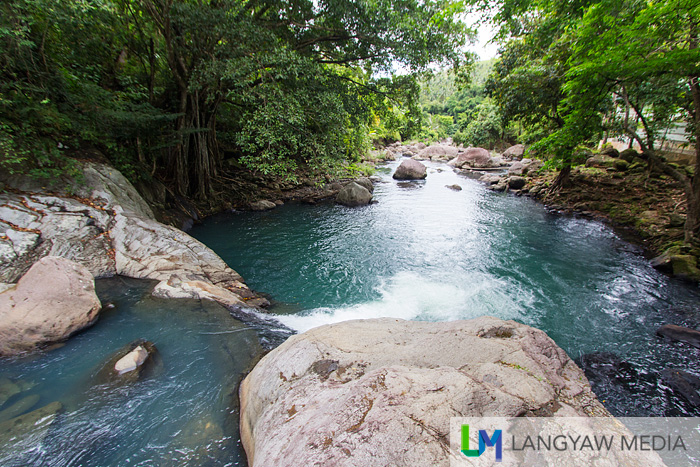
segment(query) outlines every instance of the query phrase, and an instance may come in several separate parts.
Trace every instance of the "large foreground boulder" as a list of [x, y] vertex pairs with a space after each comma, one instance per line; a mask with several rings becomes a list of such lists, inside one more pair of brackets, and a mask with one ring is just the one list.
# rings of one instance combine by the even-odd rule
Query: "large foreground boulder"
[[438, 323], [414, 322], [392, 319], [359, 320], [324, 326], [293, 336], [262, 359], [240, 386], [241, 438], [251, 466], [276, 466], [323, 465], [346, 466], [373, 465], [449, 465], [445, 442], [449, 437], [450, 417], [546, 415], [569, 416], [610, 416], [592, 392], [584, 374], [544, 332], [515, 322], [484, 317], [473, 320]]
[[414, 180], [425, 179], [427, 176], [427, 170], [425, 166], [416, 160], [410, 159], [406, 159], [398, 167], [392, 177], [397, 180]]
[[101, 304], [95, 293], [93, 276], [87, 268], [70, 260], [59, 257], [47, 256], [36, 262], [15, 286], [0, 294], [0, 355], [7, 356], [31, 350], [42, 344], [60, 341], [95, 322], [101, 309]]
[[351, 207], [362, 206], [369, 204], [372, 199], [372, 193], [364, 186], [356, 182], [350, 182], [340, 190], [336, 198], [336, 202], [343, 205]]

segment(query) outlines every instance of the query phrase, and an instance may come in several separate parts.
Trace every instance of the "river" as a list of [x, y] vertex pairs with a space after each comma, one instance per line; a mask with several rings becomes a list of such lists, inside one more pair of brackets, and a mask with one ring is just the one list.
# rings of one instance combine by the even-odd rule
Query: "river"
[[[271, 310], [285, 324], [299, 331], [323, 324], [352, 319], [383, 317], [433, 321], [467, 319], [483, 315], [515, 320], [544, 330], [575, 360], [586, 354], [602, 353], [606, 364], [613, 354], [623, 361], [609, 367], [606, 376], [623, 385], [598, 385], [598, 395], [613, 414], [630, 416], [691, 415], [699, 411], [669, 396], [655, 374], [665, 368], [696, 369], [700, 351], [686, 345], [663, 342], [654, 333], [664, 323], [700, 328], [700, 289], [653, 270], [640, 248], [627, 242], [603, 222], [552, 213], [533, 199], [489, 191], [483, 184], [456, 173], [446, 164], [425, 162], [430, 171], [426, 181], [398, 182], [390, 177], [399, 161], [386, 166], [374, 191], [376, 204], [352, 209], [330, 203], [314, 206], [291, 204], [263, 213], [232, 213], [219, 215], [194, 228], [192, 234], [212, 248], [243, 275], [252, 289], [268, 293], [280, 303]], [[448, 185], [460, 185], [461, 191], [450, 189]]]
[[[191, 234], [211, 247], [257, 291], [268, 293], [273, 300], [271, 314], [296, 331], [348, 319], [383, 317], [433, 321], [465, 319], [483, 315], [512, 319], [543, 329], [574, 359], [595, 353], [624, 362], [609, 366], [606, 378], [594, 386], [601, 400], [616, 416], [700, 415], [699, 411], [672, 395], [656, 375], [665, 368], [696, 369], [700, 350], [655, 337], [657, 326], [670, 323], [700, 328], [698, 287], [674, 280], [652, 269], [639, 248], [626, 242], [604, 223], [551, 213], [533, 200], [493, 192], [442, 164], [430, 164], [426, 181], [398, 182], [390, 178], [397, 161], [382, 169], [375, 191], [376, 204], [357, 209], [326, 203], [312, 206], [292, 203], [264, 213], [236, 212], [214, 216], [192, 230]], [[269, 328], [263, 331], [238, 322], [217, 304], [151, 298], [152, 283], [116, 278], [96, 281], [101, 302], [115, 305], [103, 311], [97, 324], [53, 351], [0, 362], [0, 396], [7, 382], [21, 386], [23, 391], [10, 397], [4, 407], [30, 402], [35, 409], [60, 400], [64, 409], [49, 431], [30, 429], [16, 440], [0, 439], [0, 466], [223, 466], [246, 465], [238, 439], [236, 385], [269, 342]], [[96, 378], [100, 368], [117, 351], [136, 339], [148, 339], [157, 345], [164, 364], [161, 373], [131, 386], [112, 387]], [[446, 186], [460, 184], [461, 192]], [[0, 438], [4, 415], [0, 410]]]

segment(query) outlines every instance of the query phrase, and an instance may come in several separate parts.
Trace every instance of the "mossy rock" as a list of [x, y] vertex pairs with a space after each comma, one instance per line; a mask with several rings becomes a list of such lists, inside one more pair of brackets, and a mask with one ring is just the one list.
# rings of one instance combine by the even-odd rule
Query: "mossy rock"
[[619, 158], [620, 154], [618, 150], [612, 147], [606, 147], [600, 151], [600, 154], [611, 157], [615, 158]]
[[700, 269], [697, 268], [697, 257], [690, 255], [675, 255], [670, 257], [671, 266], [672, 266], [673, 275], [682, 278], [698, 282], [700, 282]]
[[617, 159], [614, 163], [614, 168], [619, 171], [623, 172], [628, 170], [630, 164], [626, 161], [621, 159]]
[[634, 159], [639, 157], [639, 153], [635, 150], [630, 148], [624, 150], [619, 154], [619, 158], [626, 161], [630, 163], [633, 163]]
[[673, 228], [680, 227], [684, 226], [686, 218], [680, 214], [672, 213], [669, 216], [669, 220], [667, 224], [668, 227]]
[[614, 168], [615, 164], [619, 159], [604, 155], [596, 155], [587, 159], [585, 164], [587, 168], [595, 167], [600, 168]]

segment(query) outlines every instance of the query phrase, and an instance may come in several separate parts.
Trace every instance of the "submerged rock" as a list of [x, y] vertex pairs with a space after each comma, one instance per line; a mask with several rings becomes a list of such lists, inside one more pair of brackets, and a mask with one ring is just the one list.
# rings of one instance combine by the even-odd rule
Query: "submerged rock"
[[462, 187], [461, 186], [457, 184], [452, 184], [454, 185], [446, 185], [446, 187], [454, 191], [462, 191]]
[[450, 416], [518, 416], [530, 414], [580, 416], [609, 415], [591, 391], [584, 374], [544, 332], [515, 322], [483, 317], [475, 320], [433, 323], [383, 319], [359, 320], [323, 326], [292, 337], [261, 360], [241, 385], [241, 438], [251, 466], [333, 465], [338, 466], [376, 465], [449, 465], [445, 442], [449, 437]]
[[12, 452], [18, 440], [28, 439], [30, 435], [32, 445], [40, 445], [41, 441], [47, 436], [49, 429], [55, 421], [57, 416], [63, 410], [63, 406], [60, 402], [56, 401], [43, 407], [30, 412], [0, 423], [0, 453], [4, 454], [8, 451]]
[[95, 322], [101, 309], [101, 304], [95, 292], [93, 275], [83, 266], [65, 258], [49, 256], [41, 259], [21, 278], [16, 287], [0, 294], [0, 355], [12, 355], [31, 350], [42, 344], [60, 341]]
[[407, 159], [402, 162], [393, 174], [393, 178], [397, 180], [414, 180], [425, 179], [427, 176], [427, 171], [426, 166], [412, 159]]
[[36, 406], [40, 399], [40, 395], [34, 394], [22, 398], [13, 404], [6, 408], [0, 411], [0, 422], [6, 421], [10, 419], [14, 418], [27, 412]]
[[353, 207], [364, 206], [370, 203], [372, 199], [372, 193], [366, 188], [356, 182], [350, 182], [341, 189], [336, 198], [336, 202], [345, 206]]
[[13, 396], [22, 392], [21, 388], [17, 383], [12, 381], [8, 378], [0, 378], [0, 408]]
[[700, 407], [700, 378], [695, 375], [679, 369], [666, 369], [661, 372], [662, 381], [672, 390], [674, 394], [683, 398], [693, 406], [696, 407]]
[[657, 335], [668, 338], [675, 341], [685, 342], [697, 348], [700, 348], [700, 331], [687, 328], [675, 325], [662, 325], [656, 332]]

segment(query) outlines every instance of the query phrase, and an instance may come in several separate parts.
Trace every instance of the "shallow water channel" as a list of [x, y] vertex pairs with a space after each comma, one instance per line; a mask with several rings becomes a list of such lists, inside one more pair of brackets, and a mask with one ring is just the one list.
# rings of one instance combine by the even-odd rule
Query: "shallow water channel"
[[[574, 360], [597, 352], [604, 363], [603, 378], [594, 386], [601, 400], [616, 416], [700, 415], [699, 411], [672, 394], [657, 375], [664, 368], [680, 368], [696, 373], [699, 350], [655, 337], [657, 326], [669, 323], [700, 328], [700, 289], [652, 270], [640, 251], [602, 223], [548, 212], [543, 206], [528, 199], [490, 192], [480, 183], [457, 174], [444, 164], [431, 164], [427, 181], [397, 183], [390, 176], [398, 161], [385, 168], [375, 190], [376, 205], [352, 209], [330, 203], [315, 205], [289, 204], [269, 212], [220, 214], [195, 227], [191, 233], [212, 248], [256, 290], [270, 294], [274, 302], [271, 313], [296, 331], [347, 319], [383, 317], [433, 321], [464, 319], [485, 315], [516, 320], [545, 330]], [[149, 282], [116, 278], [96, 282], [101, 300], [115, 306], [102, 312], [97, 324], [56, 349], [29, 358], [0, 361], [0, 397], [7, 388], [16, 387], [0, 409], [0, 466], [98, 466], [245, 465], [238, 439], [237, 384], [267, 342], [264, 333], [234, 319], [219, 305], [151, 298]], [[164, 364], [160, 372], [136, 384], [120, 386], [106, 384], [97, 377], [100, 368], [120, 349], [137, 339], [147, 339], [157, 345]], [[63, 405], [51, 428], [28, 427], [10, 440], [1, 423], [21, 408], [37, 409], [58, 401]], [[461, 192], [445, 187], [460, 184]]]

